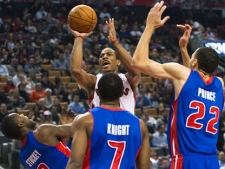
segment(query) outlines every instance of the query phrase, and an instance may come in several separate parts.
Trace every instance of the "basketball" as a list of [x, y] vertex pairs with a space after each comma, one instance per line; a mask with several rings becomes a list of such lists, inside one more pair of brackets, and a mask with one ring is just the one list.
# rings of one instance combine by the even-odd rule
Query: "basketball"
[[95, 27], [97, 23], [97, 17], [96, 13], [90, 6], [84, 5], [78, 5], [71, 9], [68, 15], [67, 21], [72, 30], [78, 31], [80, 33], [88, 33], [92, 31]]

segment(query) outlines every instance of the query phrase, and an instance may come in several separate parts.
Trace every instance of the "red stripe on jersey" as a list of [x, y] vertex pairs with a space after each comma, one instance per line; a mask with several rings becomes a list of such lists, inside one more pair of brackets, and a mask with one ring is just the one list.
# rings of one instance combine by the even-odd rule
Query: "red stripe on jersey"
[[88, 144], [86, 154], [84, 158], [83, 165], [82, 169], [89, 169], [90, 167], [90, 150], [91, 140], [88, 140]]
[[171, 121], [172, 119], [171, 123], [170, 136], [170, 145], [172, 152], [172, 157], [179, 154], [178, 145], [178, 140], [177, 135], [178, 137], [177, 130], [177, 112], [178, 100], [175, 100], [172, 106], [173, 107], [173, 111]]
[[173, 158], [171, 162], [170, 169], [182, 169], [183, 163], [183, 155], [178, 155], [174, 157]]
[[56, 147], [58, 150], [69, 158], [70, 156], [70, 150], [66, 145], [65, 143], [61, 142], [59, 142], [56, 146]]
[[20, 147], [21, 145], [21, 147], [25, 145], [27, 138], [27, 136], [26, 136], [21, 143]]

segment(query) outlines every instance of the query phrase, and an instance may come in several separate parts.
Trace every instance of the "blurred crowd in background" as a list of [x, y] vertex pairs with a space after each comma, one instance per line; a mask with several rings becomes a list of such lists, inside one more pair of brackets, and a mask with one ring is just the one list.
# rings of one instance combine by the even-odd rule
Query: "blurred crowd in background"
[[[58, 124], [60, 115], [71, 108], [76, 114], [84, 113], [89, 109], [87, 93], [80, 87], [72, 77], [69, 70], [70, 60], [70, 56], [73, 46], [74, 39], [67, 26], [67, 16], [69, 11], [75, 6], [82, 3], [90, 5], [96, 11], [98, 18], [98, 23], [92, 35], [84, 41], [83, 54], [84, 52], [83, 69], [95, 75], [101, 72], [98, 65], [98, 58], [101, 50], [106, 47], [112, 47], [107, 39], [108, 35], [108, 28], [105, 22], [110, 18], [114, 18], [117, 34], [119, 41], [122, 45], [132, 56], [141, 35], [145, 27], [145, 19], [151, 6], [131, 6], [136, 0], [106, 0], [102, 1], [88, 0], [84, 1], [74, 0], [67, 1], [59, 0], [13, 0], [15, 1], [2, 0], [0, 3], [0, 75], [1, 79], [0, 86], [0, 124], [4, 116], [12, 112], [23, 113], [35, 121], [39, 124], [48, 123]], [[164, 2], [169, 6], [165, 13], [171, 17], [169, 21], [162, 27], [155, 31], [150, 44], [150, 57], [159, 63], [176, 62], [182, 63], [179, 47], [179, 39], [182, 35], [182, 31], [177, 28], [175, 24], [182, 24], [187, 23], [191, 25], [193, 29], [188, 47], [190, 53], [202, 45], [205, 40], [225, 40], [225, 0], [200, 0], [196, 1], [188, 0], [168, 0]], [[170, 80], [157, 79], [146, 76], [143, 73], [141, 82], [136, 89], [138, 94], [136, 98], [136, 116], [143, 119], [147, 124], [149, 131], [149, 138], [152, 148], [150, 161], [153, 169], [164, 169], [168, 166], [170, 159], [168, 152], [167, 135], [166, 137], [167, 116], [173, 91], [173, 85]], [[221, 166], [225, 166], [224, 125], [224, 115], [222, 115], [218, 142], [219, 158]], [[17, 142], [13, 140], [12, 153], [12, 158], [18, 157], [19, 147]], [[215, 74], [222, 77], [225, 75], [223, 69], [218, 69]], [[122, 73], [127, 73], [122, 64], [118, 70]]]

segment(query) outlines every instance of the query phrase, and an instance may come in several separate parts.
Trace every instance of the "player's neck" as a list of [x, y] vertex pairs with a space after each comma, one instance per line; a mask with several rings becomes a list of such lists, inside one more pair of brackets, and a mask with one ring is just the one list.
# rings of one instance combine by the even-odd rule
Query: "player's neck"
[[198, 70], [199, 73], [204, 80], [207, 81], [210, 79], [211, 74], [207, 73], [206, 72], [202, 70]]
[[99, 104], [102, 106], [115, 108], [120, 107], [119, 105], [119, 101], [118, 103], [116, 102], [112, 102], [106, 101], [108, 102], [103, 102]]

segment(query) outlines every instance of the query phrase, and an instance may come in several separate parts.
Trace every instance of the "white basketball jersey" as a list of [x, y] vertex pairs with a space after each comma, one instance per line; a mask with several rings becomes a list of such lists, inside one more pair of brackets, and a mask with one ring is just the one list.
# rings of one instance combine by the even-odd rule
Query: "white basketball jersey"
[[[120, 99], [120, 106], [121, 108], [126, 110], [134, 114], [135, 106], [135, 97], [130, 85], [125, 75], [126, 74], [118, 73], [119, 76], [122, 80], [124, 88], [124, 93], [122, 97]], [[95, 90], [93, 99], [89, 98], [90, 108], [92, 108], [98, 106], [99, 106], [100, 102], [99, 96], [97, 94]], [[95, 88], [95, 89], [99, 88], [97, 86], [99, 80], [102, 76], [102, 74], [100, 74], [96, 75], [97, 78]]]

